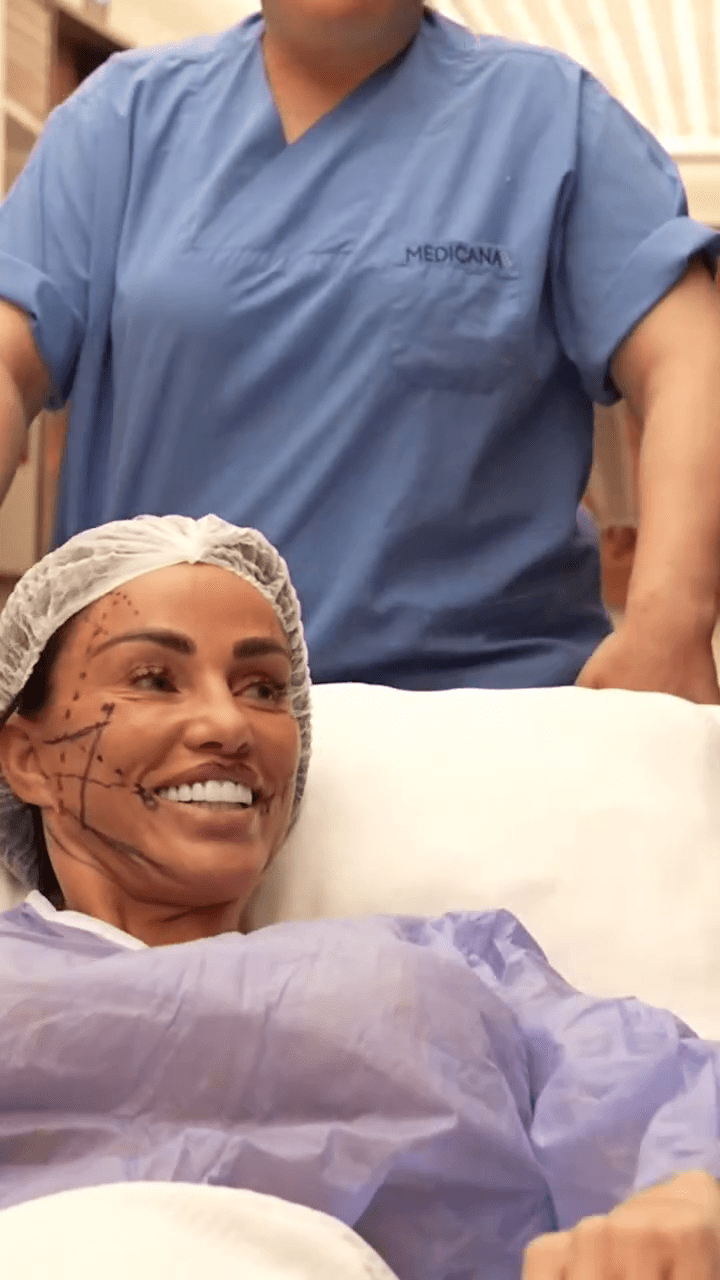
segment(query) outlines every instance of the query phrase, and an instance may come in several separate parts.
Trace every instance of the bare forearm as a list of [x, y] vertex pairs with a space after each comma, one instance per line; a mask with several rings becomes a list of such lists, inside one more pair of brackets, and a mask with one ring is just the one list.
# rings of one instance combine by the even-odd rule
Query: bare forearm
[[0, 505], [4, 499], [9, 489], [26, 443], [28, 426], [28, 417], [21, 394], [14, 380], [4, 365], [0, 361]]
[[703, 633], [712, 631], [716, 614], [716, 594], [720, 585], [720, 346], [716, 352], [702, 351], [691, 361], [682, 358], [665, 366], [646, 407], [640, 458], [638, 542], [627, 604], [628, 614]]

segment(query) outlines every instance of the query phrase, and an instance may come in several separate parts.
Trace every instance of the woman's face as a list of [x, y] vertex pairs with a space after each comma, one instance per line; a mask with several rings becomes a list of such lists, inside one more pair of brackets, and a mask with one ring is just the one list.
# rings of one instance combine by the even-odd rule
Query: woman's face
[[[245, 903], [288, 829], [299, 750], [299, 732], [288, 700], [291, 664], [285, 635], [271, 606], [256, 589], [228, 571], [211, 566], [180, 565], [146, 575], [103, 598], [76, 618], [55, 664], [49, 705], [36, 717], [21, 723], [28, 742], [23, 779], [37, 766], [36, 795], [20, 797], [41, 805], [49, 852], [68, 906], [73, 903], [84, 872], [111, 881], [134, 901], [204, 907], [223, 902]], [[19, 793], [17, 769], [10, 782]]]

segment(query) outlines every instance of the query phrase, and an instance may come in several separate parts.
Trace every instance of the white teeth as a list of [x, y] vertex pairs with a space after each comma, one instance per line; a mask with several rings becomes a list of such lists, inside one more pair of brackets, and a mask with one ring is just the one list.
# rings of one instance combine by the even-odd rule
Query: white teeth
[[184, 784], [179, 787], [171, 787], [158, 790], [157, 796], [178, 803], [214, 803], [251, 805], [253, 800], [252, 791], [244, 785], [227, 780], [210, 780], [204, 783], [198, 782], [191, 785]]

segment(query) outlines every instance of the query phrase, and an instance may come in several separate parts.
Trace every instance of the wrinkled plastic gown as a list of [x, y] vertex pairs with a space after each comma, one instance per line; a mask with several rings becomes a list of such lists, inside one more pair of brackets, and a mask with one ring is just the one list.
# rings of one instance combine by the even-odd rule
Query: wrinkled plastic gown
[[353, 1225], [403, 1280], [515, 1280], [524, 1246], [533, 1236], [608, 1209], [631, 1191], [681, 1169], [701, 1167], [720, 1175], [718, 1085], [720, 1047], [702, 1042], [670, 1015], [628, 1000], [596, 1001], [579, 995], [559, 979], [523, 928], [507, 912], [449, 916], [439, 920], [381, 919], [298, 923], [176, 946], [134, 951], [41, 917], [28, 905], [0, 916], [0, 1207], [68, 1188], [127, 1180], [174, 1180], [253, 1189], [309, 1205]]

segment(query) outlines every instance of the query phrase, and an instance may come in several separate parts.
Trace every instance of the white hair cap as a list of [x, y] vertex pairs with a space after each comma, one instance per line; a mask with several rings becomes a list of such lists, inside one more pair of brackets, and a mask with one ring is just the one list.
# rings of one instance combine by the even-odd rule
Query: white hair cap
[[[198, 520], [182, 516], [143, 516], [109, 523], [78, 534], [33, 566], [19, 581], [0, 615], [0, 726], [9, 715], [50, 638], [70, 618], [101, 597], [145, 574], [181, 563], [214, 565], [229, 570], [252, 585], [270, 602], [285, 632], [291, 656], [291, 709], [300, 729], [300, 751], [292, 815], [295, 820], [306, 782], [311, 742], [310, 711], [310, 679], [299, 605], [285, 562], [264, 536], [255, 530], [237, 527], [211, 514]], [[34, 888], [38, 881], [37, 857], [31, 807], [17, 799], [0, 773], [0, 859], [20, 882]]]

